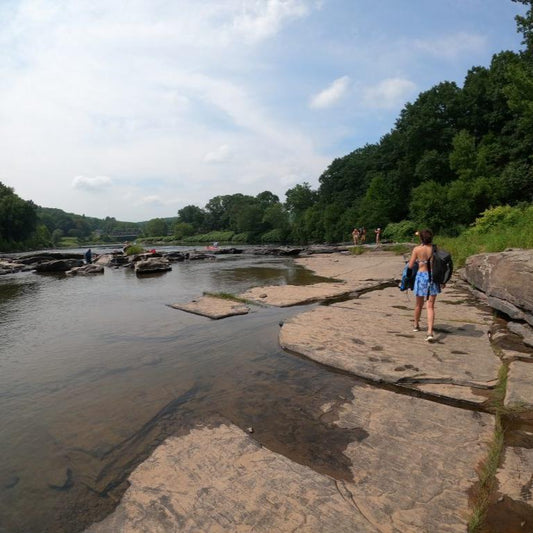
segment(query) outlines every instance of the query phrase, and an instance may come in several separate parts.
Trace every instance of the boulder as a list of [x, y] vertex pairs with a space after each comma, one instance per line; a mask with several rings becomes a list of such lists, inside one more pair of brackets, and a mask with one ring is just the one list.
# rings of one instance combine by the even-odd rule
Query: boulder
[[513, 333], [520, 336], [525, 344], [530, 347], [533, 347], [533, 328], [530, 326], [516, 322], [508, 322], [508, 329]]
[[525, 320], [533, 325], [533, 250], [511, 250], [503, 252], [473, 255], [467, 259], [464, 272], [465, 279], [477, 289], [489, 296], [489, 304], [514, 318]]
[[9, 274], [28, 270], [32, 270], [28, 266], [22, 263], [15, 262], [11, 260], [0, 260], [0, 275]]
[[82, 266], [74, 268], [65, 273], [69, 276], [83, 276], [100, 274], [104, 274], [104, 268], [102, 265], [94, 264], [87, 264]]
[[166, 253], [165, 256], [169, 261], [174, 262], [180, 262], [184, 261], [189, 258], [188, 257], [189, 255], [190, 254], [177, 251]]
[[172, 268], [169, 261], [165, 258], [159, 257], [151, 257], [143, 260], [136, 261], [134, 267], [136, 274], [140, 275], [144, 274], [153, 273], [165, 272], [171, 270]]
[[32, 265], [56, 260], [77, 259], [82, 260], [85, 256], [81, 253], [73, 253], [51, 252], [44, 252], [42, 253], [32, 254], [23, 256], [18, 259], [18, 262], [28, 265], [30, 264]]
[[123, 254], [119, 252], [113, 252], [111, 253], [103, 254], [98, 257], [93, 264], [104, 266], [113, 267], [119, 266], [126, 265], [130, 263], [129, 258]]
[[77, 267], [84, 265], [83, 260], [79, 259], [62, 259], [58, 260], [45, 261], [35, 265], [35, 272], [42, 273], [65, 272]]

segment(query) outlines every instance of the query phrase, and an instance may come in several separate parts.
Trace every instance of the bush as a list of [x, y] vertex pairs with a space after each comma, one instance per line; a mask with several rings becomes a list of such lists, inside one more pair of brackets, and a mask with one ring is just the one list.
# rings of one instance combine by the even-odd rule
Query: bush
[[280, 243], [284, 242], [283, 235], [283, 231], [279, 229], [274, 229], [270, 231], [263, 234], [261, 238], [262, 243], [269, 244], [276, 243]]
[[464, 265], [467, 257], [476, 254], [502, 251], [508, 248], [524, 248], [529, 249], [533, 248], [533, 206], [526, 205], [517, 207], [501, 206], [486, 210], [476, 221], [474, 225], [458, 237], [454, 238], [447, 238], [437, 237], [436, 243], [451, 252], [454, 259], [454, 264], [459, 267]]
[[416, 228], [415, 223], [409, 220], [404, 220], [397, 223], [389, 223], [385, 228], [383, 232], [383, 239], [390, 240], [397, 242], [412, 242], [415, 237]]
[[232, 244], [233, 243], [245, 244], [249, 242], [249, 233], [246, 232], [242, 233], [234, 234], [231, 240]]
[[143, 253], [145, 251], [143, 247], [138, 244], [131, 244], [133, 245], [128, 245], [125, 250], [125, 253], [127, 256], [139, 254]]
[[190, 236], [183, 239], [183, 242], [190, 243], [201, 243], [224, 242], [231, 242], [234, 232], [230, 231], [213, 231], [205, 234], [199, 234]]

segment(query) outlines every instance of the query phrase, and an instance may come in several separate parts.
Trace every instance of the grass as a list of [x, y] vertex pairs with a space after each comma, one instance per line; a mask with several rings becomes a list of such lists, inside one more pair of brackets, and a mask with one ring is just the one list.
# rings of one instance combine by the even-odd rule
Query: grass
[[224, 292], [216, 292], [216, 293], [204, 291], [202, 295], [207, 296], [237, 302], [246, 304], [251, 305], [262, 305], [257, 302], [250, 300], [238, 297], [233, 294]]
[[349, 249], [349, 250], [352, 255], [360, 255], [368, 251], [364, 246], [354, 246]]

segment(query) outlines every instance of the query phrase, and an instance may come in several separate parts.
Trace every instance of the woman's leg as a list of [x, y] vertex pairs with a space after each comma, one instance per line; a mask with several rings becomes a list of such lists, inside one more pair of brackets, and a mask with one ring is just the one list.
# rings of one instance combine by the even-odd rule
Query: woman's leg
[[419, 327], [419, 324], [420, 318], [424, 303], [424, 297], [416, 296], [416, 301], [414, 313], [414, 326], [415, 328]]
[[434, 321], [435, 315], [435, 311], [434, 306], [435, 308], [436, 295], [431, 295], [433, 296], [429, 296], [427, 303], [427, 316], [428, 322], [427, 326], [428, 326], [427, 330], [428, 336], [433, 334]]

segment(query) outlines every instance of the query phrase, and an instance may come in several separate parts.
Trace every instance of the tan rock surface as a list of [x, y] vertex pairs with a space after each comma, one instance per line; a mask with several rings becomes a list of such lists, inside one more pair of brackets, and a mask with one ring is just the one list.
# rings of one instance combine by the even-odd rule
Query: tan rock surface
[[462, 292], [449, 287], [437, 300], [435, 329], [437, 342], [430, 344], [425, 341], [425, 332], [412, 332], [414, 298], [408, 298], [395, 287], [364, 294], [358, 299], [316, 308], [285, 321], [280, 333], [280, 346], [323, 364], [341, 369], [366, 379], [414, 388], [436, 395], [478, 403], [485, 402], [487, 389], [493, 386], [497, 378], [500, 362], [493, 352], [488, 337], [491, 315], [471, 305], [457, 305], [465, 298]]
[[338, 481], [289, 460], [260, 446], [248, 435], [234, 426], [196, 429], [186, 436], [167, 439], [130, 477], [131, 484], [117, 510], [102, 522], [89, 528], [89, 533], [134, 532], [142, 531], [159, 532], [236, 531], [279, 532], [301, 531], [318, 532], [406, 532], [433, 531], [446, 532], [465, 531], [468, 514], [468, 490], [476, 479], [475, 466], [484, 455], [494, 422], [490, 415], [474, 413], [362, 385], [353, 389], [355, 399], [343, 405], [338, 426], [358, 430], [359, 440], [349, 445], [345, 453], [351, 459], [354, 482]]
[[520, 447], [508, 447], [505, 451], [504, 460], [502, 466], [498, 469], [497, 478], [499, 485], [498, 492], [509, 497], [514, 500], [523, 502], [531, 506], [533, 501], [532, 493], [533, 485], [533, 449], [528, 449]]
[[144, 531], [152, 533], [187, 532], [287, 532], [291, 531], [328, 532], [377, 532], [361, 514], [347, 492], [332, 478], [316, 473], [307, 467], [295, 463], [258, 445], [252, 438], [235, 426], [220, 426], [214, 429], [195, 429], [187, 436], [167, 439], [150, 458], [138, 467], [130, 477], [130, 486], [116, 511], [103, 521], [86, 530], [91, 533], [137, 532]]
[[345, 485], [362, 513], [383, 532], [465, 532], [469, 514], [467, 492], [477, 480], [476, 467], [486, 455], [494, 427], [494, 418], [490, 415], [457, 408], [368, 386], [353, 388], [354, 400], [342, 407], [337, 425], [348, 429], [361, 428], [369, 435], [348, 445], [345, 454], [351, 459], [354, 482]]
[[521, 407], [529, 409], [533, 409], [533, 362], [525, 362], [516, 360], [509, 363], [509, 369], [507, 383], [507, 391], [505, 399], [505, 406], [510, 407]]
[[238, 302], [231, 300], [209, 296], [204, 296], [187, 303], [179, 303], [171, 304], [170, 307], [192, 313], [208, 317], [214, 319], [219, 319], [231, 316], [247, 314], [249, 311], [249, 307], [243, 303]]
[[300, 258], [294, 262], [316, 272], [320, 276], [329, 277], [341, 281], [333, 283], [320, 283], [309, 286], [284, 285], [280, 286], [255, 287], [240, 295], [242, 298], [267, 304], [282, 307], [308, 303], [345, 296], [357, 291], [362, 291], [381, 286], [383, 283], [392, 282], [400, 277], [405, 263], [403, 258], [390, 252], [373, 251], [359, 256], [340, 253]]

